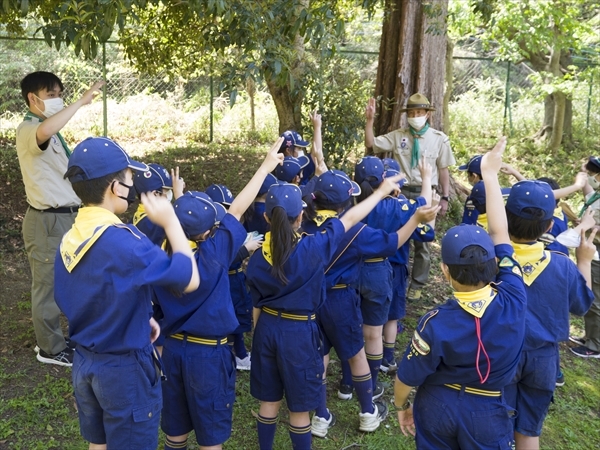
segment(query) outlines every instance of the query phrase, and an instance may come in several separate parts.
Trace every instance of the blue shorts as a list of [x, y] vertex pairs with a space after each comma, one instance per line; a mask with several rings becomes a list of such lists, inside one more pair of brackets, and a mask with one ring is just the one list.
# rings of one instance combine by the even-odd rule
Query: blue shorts
[[85, 440], [95, 444], [107, 444], [107, 448], [154, 449], [158, 446], [158, 427], [162, 402], [162, 396], [160, 378], [152, 356], [152, 346], [120, 355], [92, 353], [79, 346], [75, 349], [72, 377], [79, 418], [81, 434]]
[[383, 261], [375, 262], [365, 262], [361, 268], [360, 279], [361, 310], [364, 324], [372, 326], [379, 326], [383, 325], [388, 321], [388, 317], [392, 296], [393, 273], [389, 259]]
[[553, 397], [556, 384], [556, 361], [557, 357], [556, 344], [549, 344], [539, 349], [522, 352], [517, 371], [512, 383], [505, 388], [507, 402], [516, 409], [519, 413], [514, 422], [515, 431], [527, 436], [540, 436], [543, 424]]
[[316, 409], [319, 404], [324, 369], [323, 360], [323, 351], [319, 328], [314, 320], [291, 320], [261, 312], [254, 331], [252, 346], [252, 359], [250, 389], [251, 395], [261, 401], [278, 402], [285, 396], [288, 408], [292, 412], [304, 412]]
[[495, 449], [513, 449], [514, 439], [511, 418], [512, 409], [504, 401], [502, 397], [491, 397], [476, 395], [452, 389], [444, 386], [423, 385], [418, 388], [413, 409], [416, 431], [416, 448], [421, 449]]
[[399, 264], [391, 263], [393, 274], [392, 291], [393, 293], [388, 315], [388, 320], [396, 320], [404, 318], [406, 314], [406, 295], [408, 280], [408, 266], [404, 264]]
[[318, 323], [323, 333], [324, 354], [329, 354], [330, 348], [334, 348], [340, 360], [347, 360], [356, 355], [364, 347], [364, 340], [362, 326], [362, 316], [360, 306], [360, 298], [357, 291], [353, 288], [348, 287], [340, 289], [335, 289], [327, 290], [326, 299], [316, 313]]
[[235, 385], [236, 373], [232, 350], [227, 344], [212, 346], [183, 341], [167, 337], [163, 352], [163, 358], [167, 379], [163, 384], [163, 394], [165, 401], [161, 423], [163, 432], [171, 436], [179, 436], [194, 430], [198, 444], [202, 446], [212, 446], [224, 443], [231, 436], [233, 407], [235, 399]]
[[240, 325], [236, 329], [233, 334], [245, 333], [251, 331], [252, 325], [251, 323], [253, 306], [252, 305], [252, 300], [249, 294], [246, 284], [246, 278], [244, 272], [238, 272], [229, 276], [230, 290], [236, 317]]

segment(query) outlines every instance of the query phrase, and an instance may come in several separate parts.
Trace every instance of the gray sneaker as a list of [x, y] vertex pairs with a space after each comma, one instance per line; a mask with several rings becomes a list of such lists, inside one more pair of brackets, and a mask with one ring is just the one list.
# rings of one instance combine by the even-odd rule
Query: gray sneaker
[[360, 413], [359, 416], [360, 421], [359, 430], [365, 432], [371, 432], [376, 430], [379, 426], [386, 418], [388, 413], [388, 409], [386, 405], [382, 402], [374, 402], [374, 413]]
[[54, 355], [46, 353], [44, 350], [40, 349], [36, 356], [37, 360], [43, 363], [60, 365], [61, 366], [72, 367], [73, 359], [74, 352], [71, 348], [67, 347], [62, 351]]
[[336, 419], [333, 413], [328, 410], [330, 414], [330, 418], [328, 420], [321, 417], [319, 417], [315, 414], [312, 418], [311, 423], [311, 434], [318, 437], [325, 438], [328, 432], [328, 429], [334, 426], [336, 422]]

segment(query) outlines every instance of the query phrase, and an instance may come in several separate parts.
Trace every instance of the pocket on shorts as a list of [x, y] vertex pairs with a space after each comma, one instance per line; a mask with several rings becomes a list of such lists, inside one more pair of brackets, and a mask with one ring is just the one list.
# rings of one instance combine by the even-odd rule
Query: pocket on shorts
[[420, 388], [417, 392], [418, 397], [415, 402], [415, 420], [418, 426], [430, 432], [446, 436], [453, 436], [453, 420], [448, 416], [447, 409], [447, 405], [432, 395], [424, 388]]
[[500, 448], [508, 448], [501, 444], [506, 440], [505, 437], [510, 435], [512, 427], [510, 417], [507, 408], [500, 406], [500, 407], [488, 410], [480, 411], [472, 411], [471, 416], [473, 431], [473, 435], [476, 441], [488, 445], [498, 443]]
[[138, 423], [148, 421], [159, 416], [162, 408], [162, 402], [156, 402], [149, 405], [143, 407], [133, 408], [133, 422]]
[[547, 391], [554, 391], [556, 380], [556, 356], [538, 356], [534, 357], [534, 375], [533, 377], [536, 388]]
[[135, 384], [138, 379], [137, 373], [139, 366], [135, 363], [122, 366], [103, 366], [99, 369], [97, 379], [99, 392], [100, 402], [103, 408], [108, 409], [134, 403], [137, 393], [137, 388]]
[[[315, 360], [322, 359], [322, 341], [319, 328], [316, 325], [315, 328], [306, 328], [301, 331], [296, 331], [282, 332], [281, 353], [286, 355], [285, 358], [291, 365], [295, 366], [306, 367], [313, 364]], [[303, 342], [305, 345], [298, 345]]]
[[[204, 395], [219, 388], [222, 379], [225, 375], [223, 372], [223, 366], [221, 358], [217, 357], [190, 357], [186, 365], [186, 377], [188, 377], [191, 388], [199, 394]], [[220, 370], [221, 374], [217, 374]]]
[[139, 369], [144, 376], [144, 380], [147, 380], [147, 387], [155, 387], [159, 379], [158, 371], [151, 355], [139, 354], [136, 357], [138, 363]]

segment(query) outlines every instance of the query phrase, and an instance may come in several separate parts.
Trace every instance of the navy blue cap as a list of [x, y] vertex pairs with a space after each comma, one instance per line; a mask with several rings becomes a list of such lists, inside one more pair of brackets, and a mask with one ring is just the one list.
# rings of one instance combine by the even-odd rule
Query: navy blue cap
[[359, 185], [369, 177], [374, 177], [376, 181], [370, 181], [370, 184], [374, 187], [379, 186], [383, 180], [384, 176], [384, 165], [382, 160], [377, 157], [371, 156], [365, 156], [355, 165], [355, 174], [354, 179]]
[[170, 175], [164, 167], [158, 164], [150, 163], [147, 171], [136, 171], [133, 181], [136, 190], [139, 194], [148, 192], [157, 191], [164, 189], [172, 189], [172, 180]]
[[221, 204], [225, 205], [230, 206], [234, 199], [234, 197], [230, 190], [224, 185], [218, 184], [212, 184], [205, 191], [212, 200]]
[[[468, 265], [484, 263], [496, 257], [493, 241], [486, 231], [480, 226], [464, 224], [450, 228], [443, 237], [441, 243], [442, 261], [447, 265]], [[476, 258], [467, 258], [459, 256], [466, 247], [473, 245], [481, 247], [487, 253]]]
[[302, 200], [302, 193], [298, 186], [293, 184], [285, 183], [283, 184], [277, 184], [270, 187], [265, 200], [265, 212], [268, 217], [272, 217], [272, 212], [275, 207], [282, 207], [286, 212], [288, 217], [293, 218], [298, 216], [306, 205]]
[[[530, 220], [535, 219], [543, 220], [552, 219], [556, 205], [554, 194], [551, 188], [547, 183], [535, 180], [523, 180], [513, 185], [507, 200], [506, 205], [507, 210], [519, 217]], [[522, 210], [526, 208], [535, 208], [540, 209], [545, 213], [541, 219]]]
[[311, 144], [309, 142], [304, 140], [300, 134], [292, 130], [288, 130], [281, 134], [281, 137], [284, 137], [284, 140], [280, 149], [280, 152], [285, 149], [293, 147], [307, 147]]
[[330, 170], [320, 175], [317, 179], [314, 186], [314, 191], [323, 193], [329, 202], [335, 204], [343, 203], [353, 196], [360, 195], [361, 190], [358, 184], [350, 180], [347, 174], [338, 170]]
[[100, 178], [107, 175], [121, 171], [127, 168], [144, 171], [148, 170], [148, 165], [130, 159], [125, 150], [112, 140], [104, 137], [89, 137], [78, 144], [74, 149], [68, 163], [68, 168], [75, 167], [79, 167], [84, 173], [69, 178], [71, 183]]
[[309, 158], [304, 155], [298, 158], [290, 156], [285, 157], [282, 165], [277, 166], [274, 171], [275, 176], [280, 180], [288, 183], [292, 181], [296, 176], [298, 176], [302, 169], [307, 166], [309, 162]]
[[188, 191], [176, 200], [174, 204], [175, 211], [184, 231], [188, 238], [194, 236], [202, 234], [210, 229], [216, 224], [221, 221], [227, 212], [223, 206], [218, 203], [213, 202], [209, 196], [205, 193], [197, 191]]
[[597, 167], [598, 171], [600, 171], [600, 158], [594, 156], [590, 156], [588, 161], [593, 164], [593, 165]]
[[385, 158], [381, 161], [383, 161], [385, 171], [386, 170], [394, 170], [398, 172], [402, 172], [400, 167], [399, 162], [392, 158]]
[[275, 184], [279, 184], [277, 179], [274, 175], [269, 173], [265, 178], [259, 190], [258, 195], [261, 196], [265, 194], [266, 194], [270, 187], [271, 186]]
[[483, 156], [481, 155], [476, 155], [471, 158], [467, 164], [462, 165], [457, 168], [460, 169], [458, 170], [471, 172], [476, 174], [481, 175], [481, 161]]
[[[384, 174], [384, 178], [388, 178], [399, 175], [402, 173], [400, 171], [387, 168]], [[399, 179], [398, 186], [401, 188], [406, 184], [407, 180], [406, 178]]]

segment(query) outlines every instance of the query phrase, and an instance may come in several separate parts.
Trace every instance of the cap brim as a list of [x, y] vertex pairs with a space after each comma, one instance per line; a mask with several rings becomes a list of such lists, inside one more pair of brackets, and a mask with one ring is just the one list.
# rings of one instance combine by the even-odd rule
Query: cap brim
[[128, 167], [134, 170], [141, 171], [145, 171], [149, 170], [149, 166], [146, 165], [146, 164], [129, 159], [128, 163], [129, 161]]
[[215, 202], [214, 201], [214, 205], [215, 207], [217, 212], [215, 221], [218, 222], [220, 222], [224, 217], [227, 213], [227, 211], [224, 206], [219, 203]]
[[298, 161], [302, 169], [306, 167], [309, 164], [310, 160], [307, 155], [303, 155], [296, 158]]
[[468, 169], [468, 164], [464, 164], [466, 165], [462, 165], [458, 167], [458, 170], [464, 171]]
[[422, 109], [428, 111], [436, 111], [436, 109], [432, 107], [423, 107], [419, 106], [421, 107], [406, 107], [398, 111], [401, 112], [406, 112], [410, 110], [418, 109]]
[[359, 185], [355, 182], [351, 180], [350, 181], [352, 187], [352, 191], [351, 195], [353, 196], [357, 196], [361, 194], [361, 189]]

